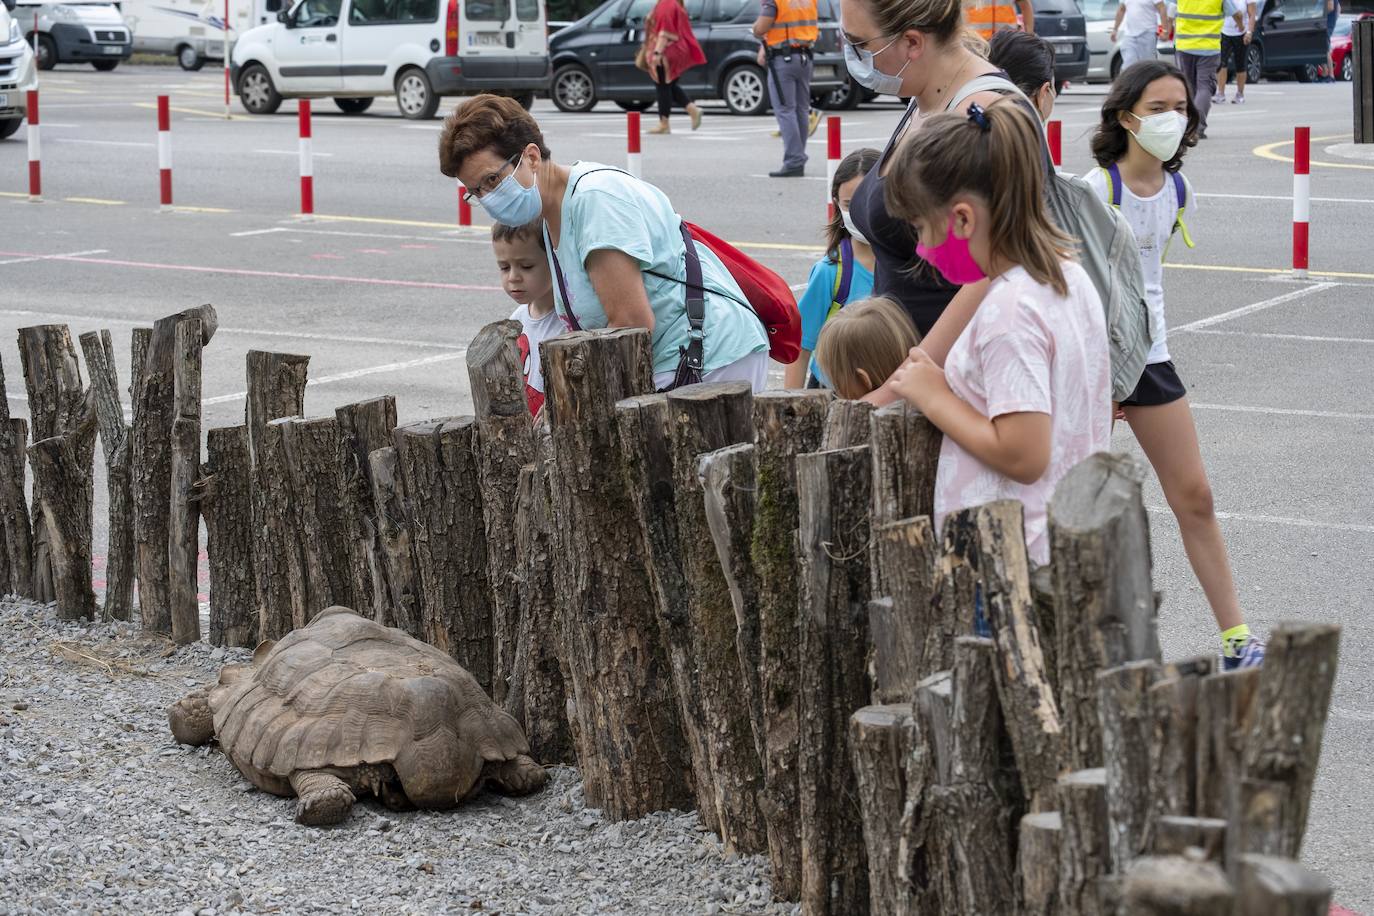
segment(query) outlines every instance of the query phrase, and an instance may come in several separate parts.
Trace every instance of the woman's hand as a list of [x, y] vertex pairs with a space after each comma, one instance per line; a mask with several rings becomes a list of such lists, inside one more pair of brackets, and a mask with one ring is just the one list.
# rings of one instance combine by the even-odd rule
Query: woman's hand
[[902, 398], [923, 412], [928, 412], [931, 401], [950, 390], [944, 371], [918, 346], [910, 351], [908, 360], [896, 371], [886, 385]]

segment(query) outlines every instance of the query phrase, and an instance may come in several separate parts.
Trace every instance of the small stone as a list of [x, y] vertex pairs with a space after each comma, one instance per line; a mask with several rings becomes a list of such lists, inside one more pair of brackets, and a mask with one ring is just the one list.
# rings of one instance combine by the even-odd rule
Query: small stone
[[29, 704], [23, 701], [19, 701], [12, 704], [12, 709], [19, 711], [24, 711], [29, 708]]
[[193, 813], [193, 809], [191, 805], [184, 803], [180, 803], [176, 805], [177, 810], [184, 814], [189, 815]]

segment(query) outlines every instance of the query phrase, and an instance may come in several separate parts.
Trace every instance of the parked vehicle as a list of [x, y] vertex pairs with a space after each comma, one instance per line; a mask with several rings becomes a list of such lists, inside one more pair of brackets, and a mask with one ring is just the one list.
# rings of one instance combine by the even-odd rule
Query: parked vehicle
[[39, 70], [51, 70], [57, 63], [89, 62], [99, 71], [112, 71], [132, 54], [131, 30], [121, 14], [117, 3], [106, 0], [68, 0], [64, 2], [27, 3], [20, 1], [12, 14], [19, 22], [29, 42], [36, 42], [36, 56]]
[[[611, 0], [559, 32], [549, 42], [554, 71], [548, 95], [562, 111], [577, 112], [590, 110], [599, 101], [613, 101], [626, 110], [648, 110], [655, 98], [655, 87], [648, 75], [635, 67], [634, 59], [643, 39], [644, 22], [656, 0]], [[759, 43], [749, 30], [759, 13], [759, 0], [686, 0], [685, 7], [708, 62], [682, 75], [681, 86], [694, 99], [721, 98], [733, 113], [745, 115], [765, 114], [769, 107], [765, 71], [755, 61]], [[812, 94], [818, 100], [847, 85], [848, 77], [841, 51], [836, 0], [818, 0], [820, 35], [815, 48]]]
[[401, 114], [408, 119], [432, 119], [442, 97], [487, 92], [507, 94], [530, 106], [536, 92], [548, 86], [549, 62], [543, 4], [536, 0], [380, 0], [301, 0], [278, 14], [278, 22], [251, 29], [240, 38], [231, 51], [231, 80], [245, 108], [253, 114], [275, 113], [284, 98], [333, 97], [340, 110], [353, 115], [365, 111], [376, 97], [395, 96]]
[[1035, 20], [1035, 33], [1046, 40], [1055, 51], [1054, 73], [1056, 84], [1061, 87], [1065, 82], [1082, 81], [1088, 76], [1089, 62], [1085, 17], [1076, 0], [1034, 0]]
[[1353, 78], [1353, 61], [1351, 57], [1353, 41], [1353, 24], [1357, 19], [1369, 17], [1374, 14], [1364, 14], [1363, 16], [1351, 15], [1342, 15], [1338, 20], [1331, 41], [1331, 53], [1335, 78], [1350, 82]]
[[38, 88], [37, 68], [34, 54], [26, 39], [20, 23], [11, 15], [10, 8], [13, 0], [5, 0], [0, 6], [0, 140], [15, 134], [23, 122], [27, 111], [27, 92]]

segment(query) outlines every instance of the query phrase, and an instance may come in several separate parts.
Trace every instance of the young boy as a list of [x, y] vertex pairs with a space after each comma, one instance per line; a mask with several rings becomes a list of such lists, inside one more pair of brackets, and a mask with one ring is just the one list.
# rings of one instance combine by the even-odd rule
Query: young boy
[[538, 347], [541, 341], [563, 334], [566, 329], [554, 309], [553, 280], [544, 249], [541, 223], [534, 223], [516, 228], [495, 223], [492, 228], [492, 242], [504, 290], [519, 305], [510, 317], [521, 323], [523, 330], [519, 342], [524, 365], [525, 387], [531, 413], [537, 416], [544, 402], [544, 387]]

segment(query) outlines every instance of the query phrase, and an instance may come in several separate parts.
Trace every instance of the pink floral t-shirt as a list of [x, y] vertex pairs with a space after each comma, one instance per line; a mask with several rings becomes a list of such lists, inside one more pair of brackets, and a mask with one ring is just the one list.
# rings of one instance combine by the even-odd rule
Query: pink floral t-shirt
[[1001, 499], [1017, 499], [1024, 504], [1025, 535], [1031, 562], [1042, 565], [1048, 562], [1047, 506], [1056, 485], [1072, 466], [1092, 454], [1109, 448], [1111, 423], [1110, 372], [1105, 323], [1100, 298], [1085, 271], [1075, 262], [1064, 262], [1069, 293], [1065, 298], [1035, 280], [1020, 266], [994, 279], [984, 300], [948, 354], [945, 369], [950, 388], [987, 418], [1021, 411], [1051, 415], [1051, 456], [1043, 477], [1026, 486], [996, 472], [945, 435], [939, 459], [935, 498], [935, 520], [938, 531], [947, 513]]

